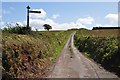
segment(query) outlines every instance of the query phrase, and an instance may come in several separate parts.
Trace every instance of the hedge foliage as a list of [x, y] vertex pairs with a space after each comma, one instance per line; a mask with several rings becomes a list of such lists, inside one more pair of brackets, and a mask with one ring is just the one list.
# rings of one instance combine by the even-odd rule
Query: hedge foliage
[[9, 77], [28, 78], [35, 78], [39, 77], [40, 78], [46, 72], [47, 68], [51, 66], [59, 55], [64, 45], [68, 39], [70, 34], [71, 34], [71, 31], [36, 31], [38, 32], [32, 31], [31, 34], [19, 34], [3, 33], [2, 42], [2, 54], [3, 72], [3, 77], [5, 78]]
[[120, 76], [120, 48], [119, 50], [120, 43], [119, 45], [120, 36], [118, 36], [117, 31], [116, 29], [116, 33], [113, 33], [114, 35], [116, 34], [116, 36], [111, 36], [111, 34], [108, 35], [110, 36], [106, 36], [107, 32], [109, 31], [105, 30], [104, 29], [104, 33], [106, 33], [106, 34], [101, 37], [99, 37], [100, 31], [97, 31], [99, 34], [97, 34], [97, 35], [92, 32], [94, 31], [90, 31], [84, 30], [84, 31], [79, 30], [75, 36], [75, 45], [79, 50], [81, 52], [91, 58], [95, 61], [100, 64], [107, 69], [114, 72]]
[[7, 23], [7, 27], [5, 27], [2, 31], [2, 32], [13, 33], [22, 34], [26, 34], [31, 32], [31, 27], [22, 26], [16, 23], [16, 25], [8, 24]]

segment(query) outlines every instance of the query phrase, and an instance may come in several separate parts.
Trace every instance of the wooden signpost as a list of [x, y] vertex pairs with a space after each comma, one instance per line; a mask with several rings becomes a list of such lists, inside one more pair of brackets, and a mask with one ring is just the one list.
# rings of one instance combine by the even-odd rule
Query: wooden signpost
[[32, 11], [28, 10], [31, 8], [28, 6], [27, 7], [27, 28], [29, 28], [29, 13], [41, 13], [41, 11]]

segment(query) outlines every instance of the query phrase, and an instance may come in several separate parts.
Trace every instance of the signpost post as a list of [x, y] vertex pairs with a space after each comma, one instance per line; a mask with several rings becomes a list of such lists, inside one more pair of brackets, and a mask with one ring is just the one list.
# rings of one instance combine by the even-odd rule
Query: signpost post
[[27, 7], [27, 28], [29, 28], [29, 13], [41, 13], [41, 11], [32, 11], [28, 10], [31, 8], [28, 6]]

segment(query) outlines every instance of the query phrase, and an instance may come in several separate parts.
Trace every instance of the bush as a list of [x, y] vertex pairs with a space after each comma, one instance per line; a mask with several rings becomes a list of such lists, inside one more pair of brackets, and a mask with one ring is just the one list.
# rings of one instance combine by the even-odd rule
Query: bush
[[[46, 68], [50, 67], [56, 60], [60, 53], [64, 45], [68, 39], [69, 36], [72, 31], [49, 31], [51, 32], [45, 31], [41, 31], [35, 32], [37, 31], [33, 31], [28, 35], [13, 34], [9, 33], [10, 34], [3, 33], [2, 42], [2, 63], [4, 70], [3, 79], [7, 77], [11, 77], [24, 78], [28, 77], [26, 78], [40, 77], [45, 73]], [[7, 80], [12, 80], [10, 79], [4, 79]]]
[[25, 34], [30, 33], [31, 29], [31, 27], [25, 27], [20, 25], [16, 23], [16, 25], [14, 26], [10, 24], [7, 24], [7, 28], [5, 28], [1, 31], [3, 32], [14, 33], [21, 34]]
[[119, 46], [119, 41], [120, 37], [119, 36], [115, 37], [113, 36], [99, 37], [99, 35], [94, 37], [90, 35], [92, 34], [90, 33], [86, 35], [81, 33], [83, 33], [82, 31], [80, 34], [80, 30], [78, 33], [77, 31], [77, 35], [76, 33], [74, 38], [75, 40], [75, 45], [79, 50], [81, 52], [85, 53], [85, 56], [87, 51], [87, 56], [91, 58], [98, 63], [99, 63], [105, 68], [111, 71], [117, 72], [115, 73], [119, 75], [117, 76], [120, 76], [120, 56], [119, 51], [120, 53]]

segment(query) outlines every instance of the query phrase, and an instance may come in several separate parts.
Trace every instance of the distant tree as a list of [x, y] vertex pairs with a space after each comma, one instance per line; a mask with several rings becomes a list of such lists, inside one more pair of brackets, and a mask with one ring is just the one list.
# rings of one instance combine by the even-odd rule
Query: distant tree
[[35, 28], [36, 32], [38, 31], [37, 27], [36, 30]]
[[43, 25], [44, 29], [45, 29], [49, 31], [49, 29], [53, 29], [51, 28], [53, 27], [48, 24], [45, 24]]

